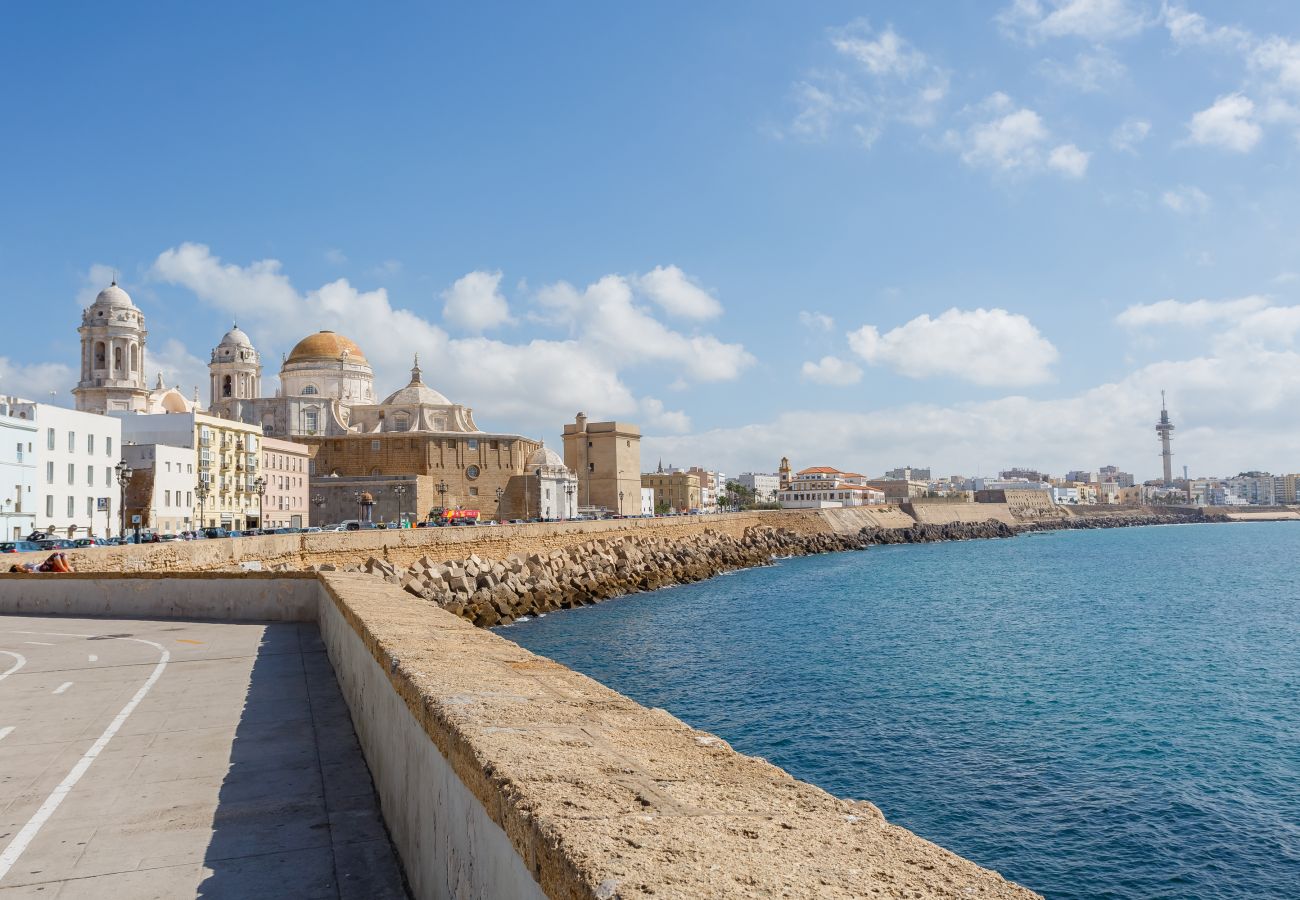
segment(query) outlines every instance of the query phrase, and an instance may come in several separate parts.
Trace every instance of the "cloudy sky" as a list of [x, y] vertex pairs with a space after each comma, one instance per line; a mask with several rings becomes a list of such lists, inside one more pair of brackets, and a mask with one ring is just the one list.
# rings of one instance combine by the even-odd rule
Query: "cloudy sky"
[[74, 31], [57, 8], [37, 3], [7, 9], [2, 93], [0, 264], [6, 278], [7, 339], [0, 348], [0, 391], [71, 403], [79, 310], [115, 272], [149, 318], [149, 367], [187, 390], [204, 384], [207, 354], [233, 320], [252, 335], [274, 375], [280, 356], [307, 332], [330, 327], [354, 337], [375, 365], [381, 393], [401, 387], [417, 351], [428, 383], [473, 409], [482, 427], [555, 439], [576, 411], [641, 423], [646, 461], [772, 471], [778, 458], [877, 473], [902, 463], [973, 475], [1019, 464], [1059, 471], [1114, 463], [1149, 478], [1159, 471], [1154, 426], [1164, 388], [1177, 426], [1176, 463], [1197, 474], [1300, 470], [1300, 8], [1292, 2], [1219, 3], [1146, 0], [971, 0], [936, 5], [907, 3], [383, 4], [316, 3], [291, 15], [236, 1], [169, 12], [128, 2], [81, 8]]

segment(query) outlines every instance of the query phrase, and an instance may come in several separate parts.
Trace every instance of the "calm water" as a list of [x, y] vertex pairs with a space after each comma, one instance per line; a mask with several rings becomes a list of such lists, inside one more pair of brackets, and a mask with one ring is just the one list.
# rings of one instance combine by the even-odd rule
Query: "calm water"
[[1300, 527], [1290, 522], [1059, 532], [1006, 540], [895, 547], [801, 559], [501, 628], [503, 636], [573, 667], [644, 703], [661, 708], [840, 796], [871, 799], [891, 820], [1052, 897], [1299, 897], [1300, 889]]

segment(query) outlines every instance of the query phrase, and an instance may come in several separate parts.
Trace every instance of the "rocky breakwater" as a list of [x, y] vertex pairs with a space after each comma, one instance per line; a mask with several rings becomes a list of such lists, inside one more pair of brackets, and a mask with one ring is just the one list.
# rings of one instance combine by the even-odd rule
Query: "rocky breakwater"
[[378, 557], [371, 558], [357, 569], [401, 586], [406, 592], [485, 628], [508, 623], [520, 618], [594, 603], [620, 595], [704, 580], [726, 571], [769, 564], [772, 558], [861, 549], [871, 543], [860, 535], [800, 534], [768, 526], [751, 526], [738, 539], [709, 529], [699, 535], [673, 539], [630, 536], [596, 540], [570, 548], [541, 553], [511, 554], [503, 560], [487, 560], [475, 555], [460, 560], [438, 561], [425, 555], [406, 570]]
[[1027, 522], [1018, 528], [1022, 531], [1040, 531], [1111, 528], [1193, 523], [1207, 520], [1201, 516], [1193, 513], [1135, 513], [1113, 513], [1101, 515], [1077, 515], [1066, 518]]
[[1018, 533], [1018, 529], [998, 520], [992, 519], [984, 522], [958, 522], [938, 524], [928, 523], [918, 523], [906, 528], [888, 528], [868, 527], [861, 530], [858, 536], [863, 545], [884, 545], [928, 543], [950, 541], [1013, 537]]

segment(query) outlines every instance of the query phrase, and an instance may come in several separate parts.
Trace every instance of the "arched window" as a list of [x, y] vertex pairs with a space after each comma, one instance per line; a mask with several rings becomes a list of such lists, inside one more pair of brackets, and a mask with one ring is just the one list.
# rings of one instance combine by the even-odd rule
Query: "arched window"
[[222, 397], [229, 398], [232, 394], [232, 379], [230, 375], [224, 375], [222, 382]]
[[397, 412], [393, 418], [393, 426], [394, 430], [404, 431], [409, 430], [410, 424], [410, 416], [405, 412]]
[[303, 395], [316, 395], [319, 393], [317, 388], [313, 385], [309, 384], [303, 387], [302, 391]]
[[106, 351], [105, 344], [101, 341], [94, 344], [94, 367], [101, 370], [106, 367]]
[[114, 371], [121, 371], [123, 367], [123, 356], [121, 347], [114, 347]]

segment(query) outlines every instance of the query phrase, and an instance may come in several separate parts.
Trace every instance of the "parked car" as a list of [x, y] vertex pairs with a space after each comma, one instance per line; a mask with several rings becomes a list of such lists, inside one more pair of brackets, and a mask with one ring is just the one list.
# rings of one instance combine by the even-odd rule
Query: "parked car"
[[321, 527], [317, 526], [310, 526], [300, 530], [303, 533], [310, 534], [321, 533], [325, 530]]
[[38, 552], [42, 549], [36, 542], [24, 540], [7, 542], [0, 543], [0, 553]]
[[225, 529], [220, 527], [214, 527], [210, 528], [204, 529], [204, 536], [210, 539], [231, 537], [231, 533]]
[[181, 540], [179, 535], [172, 533], [164, 533], [156, 536], [156, 542], [172, 542]]
[[57, 538], [47, 538], [35, 542], [40, 550], [48, 551], [53, 550], [65, 550], [78, 549], [73, 540]]

